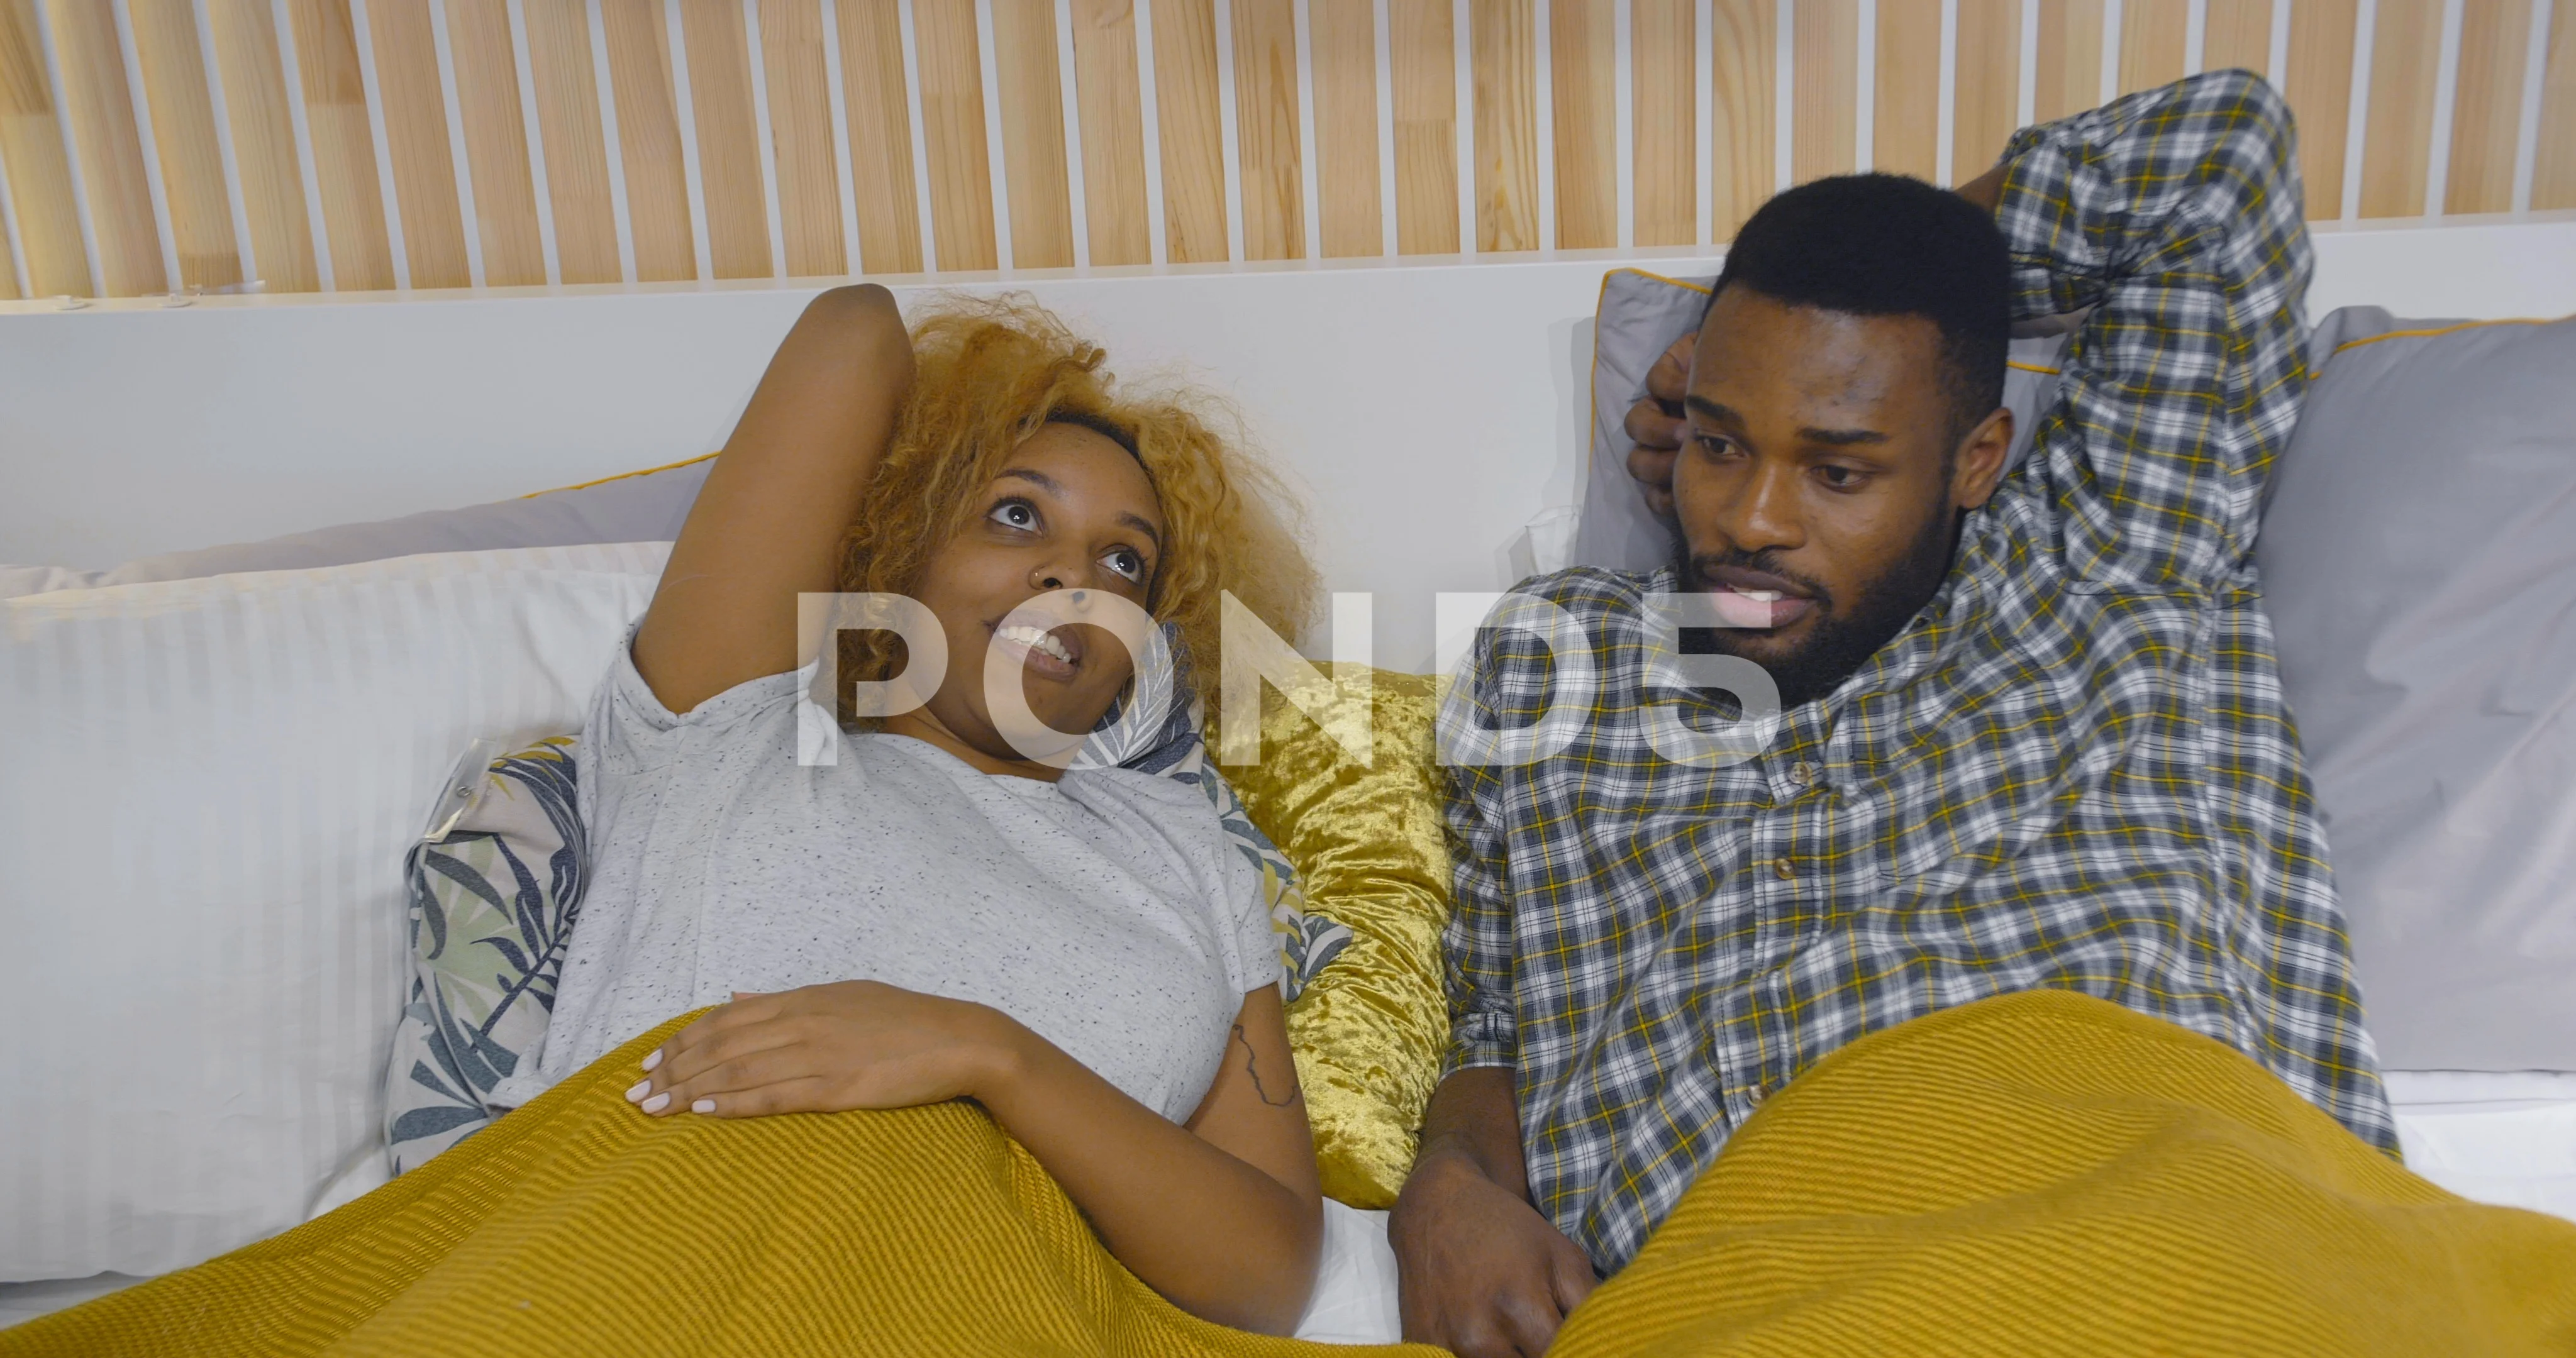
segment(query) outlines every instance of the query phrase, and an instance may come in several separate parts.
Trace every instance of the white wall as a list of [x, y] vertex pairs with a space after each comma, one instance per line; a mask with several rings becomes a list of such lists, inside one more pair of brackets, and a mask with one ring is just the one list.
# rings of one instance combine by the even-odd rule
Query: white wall
[[[56, 314], [44, 303], [0, 304], [0, 562], [96, 567], [143, 555], [497, 499], [694, 456], [719, 445], [775, 342], [816, 285], [761, 284], [710, 289], [334, 299], [223, 298], [176, 310], [139, 300]], [[1310, 492], [1320, 562], [1333, 589], [1376, 591], [1379, 663], [1418, 669], [1429, 659], [1432, 592], [1500, 588], [1528, 561], [1521, 526], [1575, 495], [1588, 416], [1589, 320], [1602, 272], [1623, 258], [1598, 255], [1498, 264], [1267, 268], [1033, 279], [1017, 283], [1108, 348], [1120, 373], [1166, 369], [1230, 395], [1257, 438]], [[2373, 300], [2404, 314], [2473, 317], [2576, 312], [2576, 222], [2321, 233], [2312, 312]], [[1707, 275], [1715, 259], [1637, 258], [1655, 272]]]

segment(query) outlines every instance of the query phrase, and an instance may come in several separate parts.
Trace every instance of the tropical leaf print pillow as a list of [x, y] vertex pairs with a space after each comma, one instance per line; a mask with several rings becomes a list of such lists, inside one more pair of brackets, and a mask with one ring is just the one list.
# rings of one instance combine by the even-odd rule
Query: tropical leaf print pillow
[[497, 1111], [486, 1102], [495, 1085], [538, 1055], [551, 1014], [558, 974], [587, 878], [587, 847], [575, 800], [577, 772], [569, 736], [497, 756], [494, 742], [476, 741], [443, 788], [439, 812], [406, 859], [412, 978], [388, 1073], [387, 1133], [395, 1174], [416, 1166], [489, 1122]]

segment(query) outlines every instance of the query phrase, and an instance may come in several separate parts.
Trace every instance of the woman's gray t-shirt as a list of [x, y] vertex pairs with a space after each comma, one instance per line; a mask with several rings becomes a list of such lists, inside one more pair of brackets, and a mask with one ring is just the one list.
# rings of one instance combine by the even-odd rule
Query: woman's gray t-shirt
[[593, 872], [570, 942], [542, 1054], [494, 1093], [497, 1102], [522, 1102], [666, 1019], [747, 992], [863, 978], [999, 1008], [1169, 1120], [1186, 1120], [1214, 1080], [1245, 993], [1278, 981], [1280, 966], [1257, 875], [1227, 840], [1202, 788], [1127, 769], [1069, 770], [1058, 783], [984, 774], [931, 744], [891, 734], [848, 736], [808, 715], [807, 744], [832, 763], [798, 761], [802, 672], [751, 680], [677, 716], [657, 701], [622, 646], [589, 716], [576, 755]]

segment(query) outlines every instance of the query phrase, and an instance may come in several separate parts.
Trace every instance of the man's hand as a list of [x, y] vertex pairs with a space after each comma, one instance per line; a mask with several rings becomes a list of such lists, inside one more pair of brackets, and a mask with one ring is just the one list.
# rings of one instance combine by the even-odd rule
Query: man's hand
[[1418, 1162], [1389, 1218], [1390, 1241], [1398, 1258], [1403, 1338], [1447, 1347], [1461, 1358], [1536, 1358], [1548, 1348], [1564, 1318], [1592, 1291], [1598, 1281], [1588, 1256], [1521, 1197], [1493, 1182], [1463, 1153], [1435, 1150]]
[[1651, 509], [1657, 516], [1670, 519], [1673, 509], [1671, 486], [1675, 459], [1688, 433], [1683, 404], [1695, 351], [1696, 330], [1678, 339], [1653, 366], [1647, 379], [1647, 396], [1632, 407], [1625, 419], [1625, 431], [1636, 445], [1627, 457], [1631, 475], [1639, 482]]
[[872, 981], [847, 981], [770, 994], [740, 993], [648, 1055], [627, 1098], [649, 1115], [685, 1112], [724, 1117], [907, 1107], [975, 1095], [1010, 1062], [1014, 1023], [988, 1007], [914, 992]]

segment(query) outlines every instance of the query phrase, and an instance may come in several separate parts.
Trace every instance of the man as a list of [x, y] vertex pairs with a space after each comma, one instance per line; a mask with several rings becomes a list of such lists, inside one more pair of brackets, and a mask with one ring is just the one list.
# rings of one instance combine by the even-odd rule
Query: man
[[[1823, 1056], [1866, 1033], [1994, 993], [2046, 987], [2089, 992], [2241, 1049], [2372, 1144], [2395, 1141], [2255, 580], [2252, 549], [2269, 466], [2288, 438], [2306, 380], [2301, 301], [2310, 266], [2288, 108], [2260, 79], [2223, 71], [2018, 134], [1997, 170], [1955, 195], [1885, 175], [1826, 180], [1775, 197], [1738, 235], [1695, 341], [1674, 346], [1632, 418], [1636, 471], [1676, 522], [1676, 562], [1651, 576], [1578, 568], [1523, 585], [1581, 623], [1595, 675], [1572, 743], [1534, 762], [1452, 769], [1454, 1041], [1393, 1221], [1406, 1334], [1468, 1354], [1538, 1353], [1597, 1280], [1625, 1264], [1757, 1105]], [[1741, 763], [1664, 758], [1652, 721], [1718, 731], [1754, 699], [1661, 685], [1651, 595], [1701, 591], [1735, 627], [1698, 634], [1770, 672], [1784, 708], [1769, 744]], [[1560, 668], [1530, 632], [1485, 629], [1461, 683], [1459, 712], [1480, 729], [1527, 727], [1548, 707]], [[2021, 466], [2000, 395], [2009, 320], [2090, 309]]]

